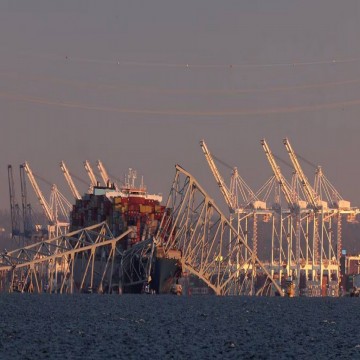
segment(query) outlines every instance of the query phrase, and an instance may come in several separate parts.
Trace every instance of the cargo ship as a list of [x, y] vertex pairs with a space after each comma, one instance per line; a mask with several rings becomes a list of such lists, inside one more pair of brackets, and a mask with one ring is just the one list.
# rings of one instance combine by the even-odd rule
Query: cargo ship
[[[161, 204], [162, 194], [149, 194], [142, 180], [140, 186], [136, 186], [134, 179], [129, 176], [133, 173], [129, 170], [129, 175], [122, 186], [115, 186], [112, 182], [105, 187], [99, 185], [94, 187], [80, 199], [76, 200], [70, 215], [70, 231], [78, 230], [101, 222], [106, 221], [115, 238], [129, 229], [133, 230], [119, 245], [122, 252], [129, 251], [154, 237], [158, 229], [166, 208]], [[173, 285], [181, 275], [181, 268], [179, 264], [179, 254], [169, 259], [165, 259], [160, 248], [154, 251], [154, 263], [152, 267], [151, 280], [145, 279], [134, 284], [125, 282], [121, 284], [121, 291], [127, 293], [143, 293], [145, 288], [150, 288], [152, 292], [160, 293], [170, 293]], [[133, 263], [139, 260], [139, 265], [145, 259], [134, 259]], [[120, 268], [121, 258], [119, 258], [116, 265]]]

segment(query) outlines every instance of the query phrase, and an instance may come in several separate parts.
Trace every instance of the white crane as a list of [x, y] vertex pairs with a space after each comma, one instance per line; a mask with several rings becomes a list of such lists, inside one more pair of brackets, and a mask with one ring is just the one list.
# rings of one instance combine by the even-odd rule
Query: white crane
[[318, 166], [316, 170], [314, 185], [314, 190], [319, 197], [321, 201], [327, 201], [333, 207], [343, 210], [351, 210], [350, 202], [343, 199], [340, 194], [326, 177], [321, 166]]
[[63, 160], [60, 163], [60, 167], [63, 172], [63, 173], [68, 184], [73, 195], [75, 199], [80, 200], [81, 198], [81, 196], [73, 181], [71, 176]]
[[[104, 183], [105, 185], [105, 186], [109, 187], [110, 185], [110, 177], [103, 163], [99, 160], [97, 162], [97, 167]], [[115, 181], [114, 183], [114, 186], [116, 191], [119, 191], [119, 188]]]
[[23, 163], [23, 167], [33, 188], [36, 195], [45, 214], [50, 224], [54, 224], [54, 219], [53, 214], [44, 196], [39, 187], [31, 169], [29, 166], [28, 162]]
[[87, 160], [85, 161], [84, 162], [84, 166], [87, 173], [90, 179], [90, 187], [92, 188], [98, 185], [98, 183], [91, 166], [88, 160]]
[[[279, 245], [278, 251], [276, 252], [275, 239], [272, 240], [272, 257], [271, 262], [273, 270], [277, 269], [278, 273], [282, 275], [284, 270], [283, 266], [285, 263], [287, 276], [292, 278], [293, 272], [296, 271], [296, 285], [299, 286], [300, 276], [300, 266], [301, 248], [300, 244], [301, 238], [301, 210], [306, 207], [306, 203], [302, 201], [299, 201], [299, 196], [289, 184], [283, 175], [265, 139], [261, 139], [261, 144], [274, 174], [276, 180], [279, 185], [287, 203], [290, 212], [284, 210], [280, 208], [279, 215], [280, 216]], [[278, 263], [277, 265], [274, 258], [278, 258]], [[293, 234], [295, 234], [295, 239], [293, 239]], [[294, 254], [293, 249], [295, 249], [295, 257]], [[276, 225], [273, 222], [273, 227]], [[292, 261], [293, 258], [296, 262]]]
[[274, 156], [271, 151], [265, 139], [261, 139], [261, 144], [269, 162], [273, 172], [276, 180], [280, 186], [282, 192], [283, 192], [286, 202], [287, 202], [290, 209], [293, 210], [298, 207], [297, 200], [293, 193], [289, 184], [283, 175], [280, 169], [275, 160]]
[[[324, 267], [323, 256], [325, 255], [324, 246], [324, 242], [323, 231], [325, 227], [324, 218], [324, 214], [327, 210], [328, 206], [327, 202], [321, 200], [319, 196], [311, 186], [301, 167], [299, 163], [296, 155], [288, 139], [286, 138], [282, 140], [289, 155], [294, 168], [297, 173], [305, 195], [310, 207], [314, 211], [313, 232], [313, 247], [312, 251], [313, 255], [313, 270], [315, 270], [315, 266], [319, 267], [320, 273], [321, 273], [320, 278], [318, 281], [321, 282], [322, 276], [324, 271]], [[331, 251], [332, 245], [329, 243], [330, 253]], [[319, 220], [321, 221], [320, 228], [319, 227]], [[338, 272], [338, 267], [336, 271]]]
[[[69, 226], [69, 214], [72, 208], [71, 204], [59, 190], [57, 186], [53, 183], [51, 190], [49, 205], [52, 212], [56, 227], [57, 226], [62, 226], [64, 227]], [[60, 215], [63, 220], [62, 222], [60, 219]]]
[[235, 212], [235, 211], [237, 207], [235, 198], [229, 189], [226, 185], [215, 164], [213, 158], [208, 149], [204, 140], [200, 140], [200, 145], [211, 170], [220, 189], [228, 206], [231, 213]]
[[15, 198], [15, 188], [13, 174], [12, 169], [12, 165], [8, 165], [8, 177], [9, 185], [10, 205], [11, 223], [12, 225], [11, 230], [12, 234], [12, 238], [19, 237], [18, 241], [19, 240], [21, 235], [20, 224], [21, 220], [20, 215], [20, 211], [19, 206]]
[[108, 174], [103, 164], [99, 159], [96, 164], [103, 181], [104, 185], [107, 186], [109, 185], [110, 181], [109, 175]]
[[200, 140], [200, 145], [210, 168], [221, 191], [228, 206], [230, 213], [230, 222], [236, 213], [237, 227], [238, 232], [243, 234], [246, 243], [247, 243], [249, 234], [248, 221], [251, 217], [253, 221], [251, 238], [252, 242], [252, 251], [257, 256], [258, 232], [257, 222], [259, 213], [260, 214], [264, 215], [264, 219], [267, 219], [269, 215], [266, 209], [266, 202], [260, 201], [252, 190], [240, 176], [236, 167], [231, 167], [223, 162], [224, 165], [232, 169], [232, 172], [230, 184], [230, 190], [226, 185], [214, 161], [214, 157], [210, 152], [204, 140]]
[[[50, 199], [50, 205], [46, 200], [40, 188], [28, 163], [26, 162], [22, 165], [32, 186], [37, 197], [44, 212], [49, 224], [48, 229], [49, 233], [49, 237], [59, 236], [60, 234], [64, 234], [68, 231], [69, 227], [69, 214], [72, 207], [70, 203], [60, 192], [55, 184], [52, 184]], [[60, 215], [62, 216], [63, 220], [60, 219]]]
[[301, 167], [299, 163], [296, 155], [288, 139], [286, 137], [283, 142], [288, 153], [295, 170], [303, 187], [304, 193], [309, 204], [313, 209], [314, 211], [318, 211], [321, 207], [325, 207], [327, 206], [326, 202], [320, 200], [314, 189], [311, 186]]

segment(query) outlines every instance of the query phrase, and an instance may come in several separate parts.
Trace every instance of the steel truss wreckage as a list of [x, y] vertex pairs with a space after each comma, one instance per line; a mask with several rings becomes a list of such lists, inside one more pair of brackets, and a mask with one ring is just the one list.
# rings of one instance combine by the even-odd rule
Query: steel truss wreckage
[[229, 221], [199, 184], [194, 177], [179, 166], [176, 166], [176, 174], [167, 204], [166, 209], [156, 240], [160, 245], [166, 255], [170, 256], [174, 249], [181, 252], [181, 268], [197, 276], [202, 280], [218, 295], [265, 295], [275, 291], [282, 296], [282, 291], [263, 264], [253, 252]]
[[0, 271], [2, 275], [2, 288], [8, 291], [24, 291], [72, 293], [77, 292], [140, 292], [146, 283], [156, 293], [167, 293], [176, 279], [186, 272], [198, 277], [217, 295], [270, 295], [277, 294], [283, 297], [283, 292], [266, 267], [258, 258], [221, 211], [192, 175], [176, 164], [176, 173], [167, 202], [165, 212], [156, 235], [133, 246], [122, 252], [120, 243], [131, 231], [130, 229], [114, 239], [107, 225], [103, 223], [16, 250], [1, 254]]
[[115, 265], [120, 255], [117, 244], [132, 231], [130, 229], [118, 237], [114, 238], [106, 223], [105, 222], [34, 244], [12, 251], [2, 253], [0, 261], [0, 288], [9, 292], [34, 292], [38, 293], [45, 292], [56, 293], [95, 292], [111, 292], [115, 288], [113, 283]]

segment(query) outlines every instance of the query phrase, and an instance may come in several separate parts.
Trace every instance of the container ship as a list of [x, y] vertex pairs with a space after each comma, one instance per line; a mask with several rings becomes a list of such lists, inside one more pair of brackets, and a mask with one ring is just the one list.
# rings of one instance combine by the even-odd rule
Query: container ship
[[[165, 210], [165, 206], [161, 205], [162, 198], [162, 194], [149, 194], [142, 181], [140, 186], [135, 186], [135, 179], [130, 179], [130, 171], [129, 175], [122, 186], [119, 187], [110, 182], [106, 187], [98, 185], [91, 188], [81, 199], [77, 200], [70, 214], [70, 231], [77, 230], [106, 221], [115, 238], [129, 229], [133, 230], [120, 244], [120, 250], [125, 251], [129, 250], [138, 244], [153, 237], [156, 233], [158, 229]], [[150, 288], [152, 292], [159, 293], [169, 293], [176, 280], [181, 274], [181, 270], [176, 258], [170, 259], [166, 259], [162, 256], [161, 249], [156, 249], [155, 254], [155, 260], [150, 284], [144, 282], [129, 286], [123, 285], [122, 291], [126, 293], [138, 293]], [[120, 267], [121, 258], [116, 265]]]

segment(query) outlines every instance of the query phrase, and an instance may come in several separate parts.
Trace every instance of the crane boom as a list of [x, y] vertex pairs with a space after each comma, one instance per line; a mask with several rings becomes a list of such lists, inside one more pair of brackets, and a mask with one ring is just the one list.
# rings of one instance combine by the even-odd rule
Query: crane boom
[[272, 169], [275, 177], [280, 186], [283, 193], [288, 204], [290, 208], [294, 208], [296, 203], [293, 198], [292, 193], [288, 184], [275, 160], [274, 156], [271, 151], [265, 139], [261, 139], [261, 144], [269, 162]]
[[84, 161], [84, 166], [87, 173], [89, 177], [91, 182], [91, 186], [97, 186], [97, 180], [92, 169], [90, 164], [88, 160]]
[[226, 185], [216, 166], [212, 156], [211, 155], [208, 149], [204, 140], [200, 140], [200, 145], [202, 149], [209, 166], [222, 193], [228, 206], [230, 211], [233, 212], [235, 211], [234, 199], [230, 191]]
[[44, 212], [50, 223], [54, 223], [54, 219], [53, 214], [39, 187], [35, 178], [27, 162], [26, 162], [22, 165], [27, 175], [36, 195], [42, 207]]
[[23, 221], [24, 237], [27, 238], [31, 237], [31, 233], [33, 227], [31, 223], [31, 211], [30, 204], [28, 204], [27, 195], [26, 178], [25, 171], [23, 165], [20, 165], [20, 179], [21, 189], [22, 209]]
[[97, 162], [97, 167], [99, 171], [103, 181], [106, 187], [107, 185], [108, 187], [110, 180], [109, 176], [103, 164], [99, 159]]
[[314, 210], [319, 208], [319, 201], [318, 197], [313, 189], [310, 184], [301, 167], [289, 141], [286, 137], [283, 141], [283, 142], [288, 153], [295, 170], [299, 177], [299, 179], [303, 187], [305, 195], [307, 199], [307, 200]]
[[[109, 175], [105, 167], [101, 161], [99, 159], [97, 162], [97, 167], [99, 171], [105, 185], [106, 186], [108, 187], [110, 184], [110, 180], [111, 180]], [[113, 187], [114, 185], [116, 191], [118, 191], [120, 190], [119, 187], [115, 181], [113, 184]]]
[[66, 180], [75, 199], [76, 199], [80, 200], [81, 198], [80, 194], [76, 187], [68, 170], [63, 160], [60, 163], [60, 167], [64, 174]]
[[18, 204], [16, 203], [15, 194], [15, 189], [14, 180], [13, 176], [12, 165], [8, 165], [8, 178], [9, 184], [10, 206], [11, 222], [12, 226], [12, 234], [15, 235], [19, 235], [20, 233], [19, 213]]

